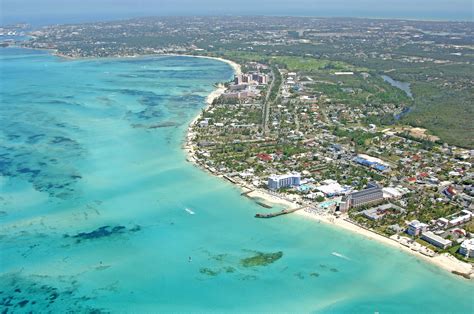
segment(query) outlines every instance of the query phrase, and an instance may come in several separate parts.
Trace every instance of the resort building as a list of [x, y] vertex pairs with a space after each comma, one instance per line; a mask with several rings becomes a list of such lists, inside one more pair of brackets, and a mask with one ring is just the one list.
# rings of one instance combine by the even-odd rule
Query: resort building
[[408, 227], [406, 231], [409, 235], [416, 236], [420, 235], [421, 233], [426, 232], [428, 225], [417, 220], [412, 220], [408, 225]]
[[464, 256], [470, 258], [474, 258], [474, 238], [470, 239], [468, 239], [463, 241], [459, 249], [459, 253]]
[[315, 189], [323, 193], [328, 197], [331, 197], [336, 195], [340, 195], [345, 193], [349, 190], [348, 189], [347, 187], [342, 187], [337, 181], [333, 180], [326, 180], [321, 183], [325, 183], [324, 184], [317, 187]]
[[264, 85], [268, 83], [268, 75], [257, 73], [253, 73], [249, 74], [245, 74], [237, 75], [234, 78], [234, 84], [238, 85], [243, 84], [260, 84]]
[[383, 193], [381, 188], [379, 187], [373, 187], [357, 192], [351, 194], [351, 207], [358, 207], [366, 205], [371, 203], [378, 202], [383, 200]]
[[421, 235], [421, 239], [422, 239], [431, 244], [439, 248], [444, 249], [448, 248], [452, 245], [452, 241], [443, 238], [437, 235], [430, 231], [426, 231], [428, 232], [423, 232]]
[[354, 207], [359, 207], [374, 203], [376, 203], [384, 200], [383, 193], [382, 189], [378, 186], [374, 185], [370, 185], [370, 187], [361, 191], [355, 192], [343, 197], [338, 209], [342, 212], [345, 212]]
[[277, 190], [282, 188], [295, 186], [299, 186], [301, 181], [301, 177], [300, 173], [294, 172], [295, 173], [291, 173], [284, 175], [271, 175], [268, 179], [268, 188], [271, 190]]

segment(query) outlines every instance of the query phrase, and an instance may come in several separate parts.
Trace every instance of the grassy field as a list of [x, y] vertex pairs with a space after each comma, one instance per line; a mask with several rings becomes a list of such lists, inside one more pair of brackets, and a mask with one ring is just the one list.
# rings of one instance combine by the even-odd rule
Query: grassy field
[[338, 61], [334, 61], [323, 59], [289, 56], [271, 56], [271, 62], [278, 65], [282, 68], [284, 68], [290, 71], [299, 71], [303, 72], [308, 73], [319, 71], [333, 71], [331, 72], [340, 71], [362, 71], [367, 70], [363, 68], [359, 68], [344, 62]]

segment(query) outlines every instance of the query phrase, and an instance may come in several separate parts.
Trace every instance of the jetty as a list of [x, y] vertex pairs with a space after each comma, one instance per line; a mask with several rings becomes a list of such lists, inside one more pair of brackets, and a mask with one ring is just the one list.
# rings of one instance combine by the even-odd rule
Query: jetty
[[250, 198], [249, 194], [255, 191], [251, 189], [251, 190], [244, 192], [241, 193], [241, 196], [248, 197]]
[[285, 209], [277, 212], [265, 214], [256, 213], [255, 218], [271, 218], [279, 216], [289, 214], [306, 208], [309, 206], [304, 206], [300, 207], [291, 209]]
[[272, 208], [272, 206], [262, 202], [258, 201], [256, 201], [257, 204], [265, 208]]
[[237, 182], [232, 178], [227, 175], [223, 175], [223, 178], [227, 179], [228, 181], [234, 184], [237, 184]]

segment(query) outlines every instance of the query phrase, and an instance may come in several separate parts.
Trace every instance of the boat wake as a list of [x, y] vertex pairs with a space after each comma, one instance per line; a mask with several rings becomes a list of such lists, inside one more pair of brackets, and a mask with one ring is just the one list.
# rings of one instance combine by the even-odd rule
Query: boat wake
[[350, 262], [351, 259], [344, 255], [336, 252], [334, 252], [330, 253], [334, 256], [347, 260], [349, 260]]
[[192, 215], [193, 215], [196, 213], [193, 211], [189, 208], [185, 208], [185, 211]]

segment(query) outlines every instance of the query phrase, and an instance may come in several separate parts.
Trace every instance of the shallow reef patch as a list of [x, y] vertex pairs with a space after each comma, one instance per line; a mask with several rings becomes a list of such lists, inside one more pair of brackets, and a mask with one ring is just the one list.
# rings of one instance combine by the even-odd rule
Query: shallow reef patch
[[266, 266], [271, 264], [283, 257], [283, 253], [282, 251], [278, 251], [278, 252], [271, 253], [255, 252], [255, 255], [243, 259], [242, 258], [240, 262], [243, 267], [247, 267]]
[[200, 268], [199, 272], [204, 275], [211, 276], [216, 276], [221, 272], [218, 270], [213, 270], [209, 268], [205, 268], [207, 267], [203, 268]]
[[127, 227], [119, 225], [115, 226], [110, 226], [106, 225], [108, 226], [103, 226], [89, 232], [80, 232], [74, 235], [70, 236], [68, 233], [63, 236], [67, 238], [70, 237], [76, 239], [76, 242], [80, 242], [84, 240], [90, 240], [97, 239], [114, 236], [115, 235], [124, 234], [128, 232], [136, 232], [141, 230], [141, 227], [137, 225], [133, 227], [128, 229]]
[[[57, 312], [66, 313], [78, 312], [83, 313], [104, 313], [103, 309], [93, 308], [83, 304], [92, 298], [87, 296], [79, 295], [77, 282], [72, 277], [62, 280], [46, 276], [38, 276], [32, 275], [28, 276], [24, 276], [20, 273], [8, 273], [0, 276], [0, 305], [1, 313], [53, 313]], [[49, 284], [54, 281], [57, 284]]]

